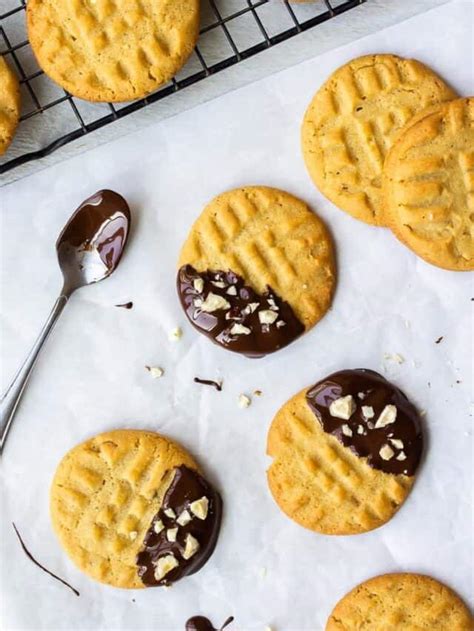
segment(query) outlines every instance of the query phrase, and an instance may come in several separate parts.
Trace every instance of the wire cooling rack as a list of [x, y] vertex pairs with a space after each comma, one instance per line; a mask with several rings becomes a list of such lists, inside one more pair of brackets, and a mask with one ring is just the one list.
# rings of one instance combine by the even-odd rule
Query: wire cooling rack
[[22, 164], [48, 155], [66, 144], [156, 102], [223, 70], [333, 18], [361, 4], [367, 0], [318, 0], [308, 3], [290, 3], [286, 0], [203, 0], [200, 36], [198, 44], [191, 58], [180, 72], [167, 84], [145, 98], [129, 103], [90, 103], [73, 97], [50, 80], [38, 66], [27, 38], [25, 24], [26, 0], [0, 0], [0, 52], [19, 76], [22, 101], [22, 113], [18, 132], [22, 141], [13, 144], [0, 161], [0, 175]]

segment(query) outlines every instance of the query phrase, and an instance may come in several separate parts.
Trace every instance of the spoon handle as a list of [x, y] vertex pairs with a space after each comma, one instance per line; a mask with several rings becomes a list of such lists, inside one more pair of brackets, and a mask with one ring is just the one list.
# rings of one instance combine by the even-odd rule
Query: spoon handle
[[9, 429], [14, 417], [16, 410], [40, 351], [44, 343], [48, 337], [68, 300], [68, 295], [60, 295], [56, 301], [47, 320], [40, 333], [33, 347], [0, 401], [0, 452], [2, 451], [5, 444]]

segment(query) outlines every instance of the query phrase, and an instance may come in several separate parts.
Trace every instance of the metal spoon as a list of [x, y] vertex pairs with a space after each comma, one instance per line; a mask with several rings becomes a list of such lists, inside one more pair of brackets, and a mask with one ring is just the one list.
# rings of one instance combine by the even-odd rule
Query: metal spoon
[[17, 407], [40, 351], [71, 295], [76, 289], [99, 281], [110, 276], [119, 263], [128, 238], [131, 219], [130, 210], [126, 201], [118, 194], [110, 190], [102, 190], [84, 201], [72, 216], [59, 236], [56, 245], [59, 264], [63, 275], [64, 285], [39, 336], [29, 354], [2, 398], [0, 404], [0, 452], [2, 451]]

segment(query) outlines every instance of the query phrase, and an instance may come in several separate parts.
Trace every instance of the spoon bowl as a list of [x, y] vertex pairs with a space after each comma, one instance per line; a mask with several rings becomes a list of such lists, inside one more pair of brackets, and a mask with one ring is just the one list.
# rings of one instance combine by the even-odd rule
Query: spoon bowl
[[108, 190], [101, 190], [84, 201], [72, 216], [57, 239], [56, 246], [58, 260], [64, 279], [63, 293], [69, 295], [78, 288], [97, 282], [106, 278], [114, 271], [119, 263], [128, 238], [131, 219], [130, 210], [124, 198], [114, 191]]

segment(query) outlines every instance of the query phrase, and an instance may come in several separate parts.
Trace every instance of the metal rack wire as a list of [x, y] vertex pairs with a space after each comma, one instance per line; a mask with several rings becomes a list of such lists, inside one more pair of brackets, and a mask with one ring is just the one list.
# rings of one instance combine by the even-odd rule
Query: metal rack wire
[[117, 104], [89, 103], [72, 96], [51, 81], [37, 65], [26, 35], [25, 22], [26, 0], [1, 0], [3, 13], [0, 17], [0, 52], [18, 73], [22, 95], [22, 113], [19, 130], [22, 136], [21, 150], [13, 144], [0, 162], [0, 175], [22, 164], [46, 156], [68, 143], [167, 97], [206, 78], [333, 18], [361, 4], [367, 0], [319, 0], [304, 4], [290, 3], [286, 0], [209, 0], [203, 2], [200, 38], [194, 54], [182, 70], [167, 84], [145, 98], [129, 103]]

